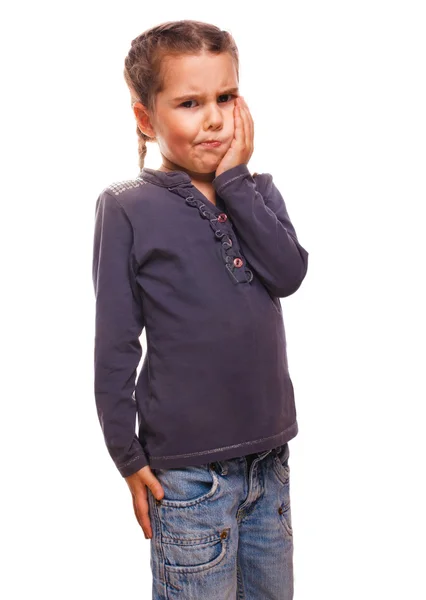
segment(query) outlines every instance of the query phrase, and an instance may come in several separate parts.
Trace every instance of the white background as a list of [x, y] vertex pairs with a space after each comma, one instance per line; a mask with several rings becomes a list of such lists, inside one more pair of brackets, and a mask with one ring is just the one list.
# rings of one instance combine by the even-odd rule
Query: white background
[[[163, 21], [188, 18], [211, 22], [233, 33], [240, 51], [240, 87], [255, 121], [255, 151], [249, 164], [251, 171], [270, 172], [284, 197], [301, 244], [310, 252], [308, 275], [296, 294], [282, 300], [287, 335], [289, 364], [295, 390], [299, 433], [290, 443], [292, 517], [294, 532], [295, 600], [425, 600], [425, 560], [425, 306], [425, 138], [425, 22], [423, 2], [362, 0], [242, 3], [104, 2], [22, 2], [2, 11], [1, 60], [3, 87], [1, 95], [2, 405], [0, 432], [2, 468], [1, 518], [2, 570], [0, 596], [6, 600], [41, 598], [45, 600], [150, 598], [149, 545], [135, 519], [129, 489], [108, 455], [96, 414], [93, 393], [94, 292], [90, 275], [95, 201], [101, 190], [112, 182], [135, 177], [138, 172], [137, 136], [122, 68], [131, 40], [147, 28]], [[157, 168], [161, 162], [155, 146], [149, 145], [145, 166]]]

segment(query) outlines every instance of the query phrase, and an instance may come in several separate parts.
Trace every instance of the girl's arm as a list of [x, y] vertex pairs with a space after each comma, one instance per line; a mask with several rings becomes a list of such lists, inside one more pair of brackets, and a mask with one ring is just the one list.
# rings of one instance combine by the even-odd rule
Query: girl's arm
[[220, 197], [224, 200], [230, 217], [236, 229], [243, 253], [252, 268], [272, 294], [277, 297], [285, 297], [294, 293], [300, 286], [307, 272], [309, 254], [298, 242], [296, 232], [291, 222], [282, 196], [274, 184], [272, 175], [268, 173], [257, 174], [255, 178], [251, 176], [246, 164], [242, 163], [223, 172], [213, 180], [213, 184]]
[[133, 244], [133, 231], [132, 226], [124, 210], [114, 196], [104, 190], [97, 199], [96, 208], [93, 254], [93, 282], [96, 300], [94, 361], [94, 389], [97, 412], [109, 453], [123, 477], [128, 477], [149, 463], [135, 432], [136, 416], [136, 403], [133, 397], [137, 367], [141, 358], [142, 348], [139, 339], [144, 326], [144, 320], [141, 304], [138, 298], [135, 276], [135, 263], [132, 252]]

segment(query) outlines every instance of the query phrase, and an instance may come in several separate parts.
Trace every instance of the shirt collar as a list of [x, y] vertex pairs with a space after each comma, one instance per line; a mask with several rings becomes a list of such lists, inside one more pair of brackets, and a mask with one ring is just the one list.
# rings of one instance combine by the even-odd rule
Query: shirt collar
[[179, 185], [192, 185], [191, 179], [188, 173], [179, 170], [167, 172], [144, 167], [139, 171], [139, 177], [147, 181], [163, 187], [171, 187]]

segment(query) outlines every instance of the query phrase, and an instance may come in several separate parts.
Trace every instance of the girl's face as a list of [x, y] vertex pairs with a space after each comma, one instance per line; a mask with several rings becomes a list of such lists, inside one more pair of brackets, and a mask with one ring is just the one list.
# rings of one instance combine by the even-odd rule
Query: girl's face
[[[234, 133], [234, 123], [233, 110], [235, 97], [239, 96], [237, 74], [232, 57], [227, 52], [217, 55], [207, 53], [166, 58], [163, 75], [164, 89], [157, 95], [155, 114], [139, 122], [142, 130], [151, 136], [155, 135], [163, 158], [164, 170], [182, 170], [188, 172], [192, 177], [211, 181], [217, 166], [231, 145]], [[219, 147], [205, 147], [199, 143], [212, 139], [222, 141]]]

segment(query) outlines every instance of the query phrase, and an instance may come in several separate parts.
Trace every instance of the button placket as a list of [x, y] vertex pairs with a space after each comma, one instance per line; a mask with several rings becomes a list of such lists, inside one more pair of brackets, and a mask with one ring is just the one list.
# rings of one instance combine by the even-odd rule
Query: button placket
[[[208, 209], [206, 203], [201, 200], [194, 197], [189, 191], [184, 189], [169, 187], [168, 189], [185, 197], [186, 202], [190, 207], [198, 208], [200, 216], [209, 221], [209, 224], [213, 231], [216, 239], [221, 242], [221, 255], [224, 260], [226, 269], [234, 283], [247, 283], [252, 281], [253, 277], [253, 272], [246, 265], [245, 259], [238, 250], [238, 244], [232, 232], [232, 226], [225, 212], [220, 212], [217, 216], [214, 212]], [[184, 192], [188, 191], [189, 195]]]

